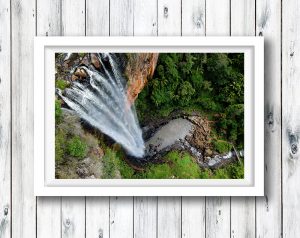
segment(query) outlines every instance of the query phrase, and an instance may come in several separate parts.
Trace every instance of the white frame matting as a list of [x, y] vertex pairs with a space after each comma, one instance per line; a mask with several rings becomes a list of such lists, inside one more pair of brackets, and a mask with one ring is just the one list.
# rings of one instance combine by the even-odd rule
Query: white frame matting
[[[34, 43], [34, 192], [36, 196], [264, 196], [264, 191], [264, 78], [264, 44], [263, 37], [36, 37]], [[55, 131], [54, 106], [55, 90], [54, 82], [55, 71], [55, 52], [161, 52], [191, 52], [196, 53], [239, 52], [244, 53], [245, 76], [244, 95], [244, 105], [245, 109], [244, 118], [245, 160], [244, 158], [245, 174], [244, 179], [55, 179], [55, 155], [54, 151]]]

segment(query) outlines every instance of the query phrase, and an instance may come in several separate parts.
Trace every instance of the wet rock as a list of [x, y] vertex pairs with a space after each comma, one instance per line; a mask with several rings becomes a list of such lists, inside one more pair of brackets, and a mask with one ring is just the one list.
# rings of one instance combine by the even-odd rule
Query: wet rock
[[91, 59], [91, 63], [95, 68], [99, 70], [101, 65], [99, 60], [97, 56], [96, 55], [92, 53], [93, 54], [90, 54]]
[[78, 77], [78, 78], [82, 80], [83, 79], [87, 78], [87, 74], [85, 70], [82, 68], [78, 67], [74, 73], [74, 75]]
[[[204, 160], [206, 164], [207, 164], [209, 168], [214, 169], [216, 169], [225, 166], [225, 165], [234, 161], [236, 161], [237, 158], [235, 153], [231, 151], [227, 152], [229, 153], [221, 154], [219, 154], [212, 157], [205, 157]], [[241, 154], [241, 151], [237, 153]]]
[[73, 74], [71, 77], [71, 80], [74, 81], [78, 80], [79, 78], [79, 77]]
[[171, 146], [177, 142], [186, 138], [184, 137], [191, 135], [191, 133], [193, 129], [193, 124], [189, 121], [185, 119], [179, 118], [177, 119], [171, 120], [170, 122], [163, 126], [147, 141], [145, 145], [146, 147], [146, 154], [151, 156], [166, 148]]

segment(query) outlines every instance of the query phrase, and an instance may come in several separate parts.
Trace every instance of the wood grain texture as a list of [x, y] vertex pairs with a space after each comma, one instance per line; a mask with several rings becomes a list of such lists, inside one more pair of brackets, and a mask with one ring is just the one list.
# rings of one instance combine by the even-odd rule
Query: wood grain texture
[[280, 237], [282, 228], [281, 223], [281, 164], [281, 1], [256, 0], [256, 34], [264, 36], [265, 44], [265, 68], [264, 66], [265, 88], [265, 172], [265, 196], [256, 199], [256, 229], [257, 237]]
[[181, 35], [181, 0], [158, 0], [158, 35], [161, 36], [176, 36]]
[[231, 35], [236, 36], [254, 36], [255, 34], [255, 1], [251, 0], [231, 0]]
[[133, 34], [133, 0], [110, 0], [110, 35], [113, 36], [132, 36]]
[[11, 67], [12, 79], [12, 169], [12, 232], [12, 237], [30, 237], [34, 238], [36, 235], [36, 199], [33, 192], [33, 113], [33, 38], [35, 35], [35, 20], [36, 16], [35, 1], [31, 0], [25, 1], [14, 0], [10, 2], [12, 7], [11, 14], [11, 25], [12, 63]]
[[84, 238], [85, 236], [85, 218], [86, 220], [85, 211], [85, 198], [83, 197], [63, 197], [62, 200], [62, 209], [61, 230], [61, 237], [64, 238]]
[[230, 0], [208, 0], [210, 1], [206, 1], [206, 35], [209, 36], [226, 36], [230, 35]]
[[186, 1], [182, 1], [182, 35], [185, 36], [204, 36], [205, 34], [206, 21], [205, 20], [205, 0], [188, 0]]
[[283, 122], [282, 131], [282, 184], [283, 224], [283, 237], [299, 237], [300, 231], [300, 216], [298, 212], [300, 207], [300, 198], [299, 182], [300, 178], [299, 157], [300, 121], [300, 103], [299, 99], [300, 77], [300, 48], [299, 44], [300, 34], [300, 27], [299, 23], [300, 15], [300, 1], [290, 0], [288, 1], [284, 1], [282, 7], [282, 33], [284, 37], [282, 39], [282, 106], [282, 118]]
[[37, 221], [36, 219], [37, 225], [36, 223], [37, 229], [37, 238], [51, 237], [52, 238], [60, 238], [62, 233], [61, 228], [61, 197], [39, 197], [37, 201]]
[[[251, 237], [255, 237], [255, 198], [251, 197], [231, 197], [231, 237], [234, 238], [241, 237], [245, 237], [249, 238]], [[239, 1], [241, 0], [231, 0], [231, 36], [255, 36], [255, 1], [249, 0]]]
[[157, 204], [158, 198], [156, 197], [138, 197], [134, 198], [134, 238], [156, 238], [157, 236]]
[[109, 0], [103, 0], [99, 1], [91, 0], [86, 0], [86, 35], [89, 36], [108, 36], [109, 34]]
[[205, 229], [206, 216], [205, 215], [206, 211], [205, 202], [205, 197], [182, 197], [182, 238], [204, 237], [206, 232]]
[[36, 3], [37, 11], [36, 26], [37, 36], [58, 36], [62, 34], [62, 22], [61, 15], [62, 17], [61, 8], [61, 1], [59, 0], [37, 0]]
[[[38, 197], [37, 200], [37, 238], [50, 237], [61, 237], [61, 197]], [[51, 0], [43, 1], [39, 0], [36, 4], [37, 8], [36, 28], [36, 32], [38, 36], [57, 36], [61, 35], [62, 31], [61, 24], [61, 5], [60, 1], [56, 0]]]
[[157, 233], [157, 237], [160, 238], [180, 238], [181, 236], [181, 197], [159, 197], [158, 200], [158, 204]]
[[225, 237], [229, 237], [231, 236], [230, 227], [230, 199], [226, 197], [210, 197], [206, 199], [206, 237], [209, 238]]
[[[212, 238], [213, 237], [230, 237], [230, 197], [208, 197], [206, 200], [206, 237]], [[206, 2], [206, 36], [226, 36], [230, 35], [230, 0], [211, 0]]]
[[249, 238], [251, 237], [255, 237], [255, 199], [252, 197], [232, 197], [231, 200], [231, 238], [245, 237]]
[[134, 0], [134, 36], [156, 36], [158, 27], [157, 26], [157, 1], [141, 0]]
[[109, 197], [87, 197], [86, 200], [86, 237], [108, 238], [109, 236]]
[[133, 198], [131, 197], [111, 197], [110, 200], [110, 238], [132, 238], [133, 236]]
[[61, 8], [62, 14], [62, 35], [69, 36], [74, 36], [85, 35], [85, 0], [62, 0], [62, 10]]
[[11, 47], [10, 36], [10, 3], [4, 0], [0, 0], [0, 20], [1, 24], [0, 31], [0, 237], [7, 238], [11, 236], [11, 193], [10, 189], [11, 185], [11, 181], [10, 177], [11, 171], [11, 87], [10, 62], [11, 56], [10, 51]]

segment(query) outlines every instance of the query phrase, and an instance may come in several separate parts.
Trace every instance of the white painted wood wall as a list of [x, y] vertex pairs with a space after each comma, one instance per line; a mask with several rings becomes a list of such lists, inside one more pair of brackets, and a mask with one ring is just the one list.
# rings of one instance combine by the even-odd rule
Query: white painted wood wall
[[[300, 101], [299, 97], [300, 79], [300, 1], [294, 0], [118, 0], [0, 0], [0, 238], [54, 238], [59, 237], [90, 238], [139, 238], [242, 237], [254, 237], [271, 238], [276, 237], [295, 238], [300, 237], [300, 169], [299, 165], [300, 117]], [[111, 35], [150, 35], [154, 36], [179, 35], [215, 36], [222, 35], [263, 35], [265, 39], [265, 168], [266, 186], [265, 197], [255, 198], [231, 197], [102, 197], [60, 197], [34, 198], [33, 192], [33, 39], [34, 35], [43, 36], [55, 36], [76, 35], [80, 36]]]

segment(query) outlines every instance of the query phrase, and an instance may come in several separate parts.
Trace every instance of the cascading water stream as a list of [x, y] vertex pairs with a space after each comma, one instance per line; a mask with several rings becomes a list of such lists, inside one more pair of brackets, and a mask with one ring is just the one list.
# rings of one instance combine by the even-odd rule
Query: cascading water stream
[[142, 136], [142, 132], [139, 126], [134, 106], [129, 104], [126, 93], [126, 82], [123, 77], [115, 55], [109, 54], [98, 54], [97, 56], [102, 67], [101, 72], [93, 68], [93, 66], [81, 66], [81, 68], [85, 70], [89, 77], [89, 84], [83, 84], [76, 81], [62, 93], [58, 88], [57, 93], [67, 105], [77, 113], [79, 117], [83, 119], [103, 133], [109, 136], [124, 147], [127, 152], [131, 155], [140, 158], [144, 156], [145, 146]]

